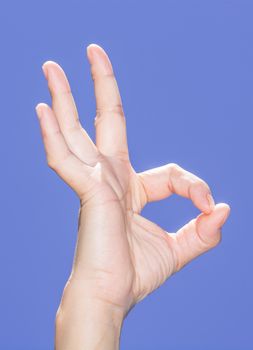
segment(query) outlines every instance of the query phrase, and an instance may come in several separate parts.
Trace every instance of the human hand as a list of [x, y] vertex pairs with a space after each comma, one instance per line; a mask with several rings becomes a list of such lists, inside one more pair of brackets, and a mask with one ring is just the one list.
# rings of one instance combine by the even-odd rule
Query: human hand
[[[169, 164], [137, 174], [130, 163], [127, 143], [126, 122], [121, 99], [111, 63], [105, 51], [97, 45], [92, 44], [87, 47], [87, 54], [91, 67], [91, 72], [94, 83], [96, 102], [95, 126], [96, 130], [96, 144], [92, 141], [81, 125], [68, 81], [62, 68], [55, 62], [47, 61], [43, 66], [52, 100], [52, 108], [41, 102], [36, 108], [40, 123], [48, 164], [77, 194], [80, 199], [79, 226], [78, 237], [72, 271], [63, 293], [62, 304], [69, 304], [74, 294], [80, 302], [86, 298], [96, 299], [121, 312], [123, 319], [134, 305], [161, 285], [173, 274], [194, 258], [217, 245], [221, 238], [221, 228], [229, 214], [229, 206], [225, 204], [214, 204], [209, 187], [204, 181], [175, 164]], [[189, 198], [202, 213], [183, 227], [175, 234], [167, 232], [156, 224], [140, 215], [142, 209], [148, 202], [160, 200], [174, 193]]]

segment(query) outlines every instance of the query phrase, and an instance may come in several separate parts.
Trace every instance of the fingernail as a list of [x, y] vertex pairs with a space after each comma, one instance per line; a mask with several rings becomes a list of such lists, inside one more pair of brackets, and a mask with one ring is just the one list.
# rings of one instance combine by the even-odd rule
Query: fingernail
[[220, 225], [220, 228], [224, 225], [230, 213], [230, 208], [223, 216], [221, 219], [220, 223], [219, 227]]
[[40, 105], [38, 105], [35, 107], [37, 115], [39, 119], [42, 117], [43, 110]]
[[110, 60], [107, 54], [104, 50], [103, 48], [98, 45], [94, 44], [90, 44], [87, 48], [88, 56], [89, 59], [95, 67], [96, 71], [97, 71], [101, 74], [112, 74], [113, 72], [113, 68]]
[[209, 204], [209, 208], [212, 209], [214, 209], [215, 205], [215, 202], [211, 194], [209, 192], [207, 195], [207, 199]]
[[44, 66], [46, 65], [42, 65], [42, 68], [45, 78], [48, 79], [48, 71], [46, 67]]
[[90, 46], [93, 44], [91, 44], [87, 46], [86, 49], [87, 55], [90, 60], [92, 59], [92, 50], [90, 50]]

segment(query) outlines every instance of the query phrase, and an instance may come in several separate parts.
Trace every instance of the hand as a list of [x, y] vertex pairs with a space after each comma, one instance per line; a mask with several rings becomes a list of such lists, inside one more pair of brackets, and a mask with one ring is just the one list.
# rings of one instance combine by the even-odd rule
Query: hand
[[[74, 295], [81, 300], [89, 296], [121, 311], [124, 318], [134, 305], [161, 285], [170, 276], [194, 258], [217, 245], [221, 238], [221, 228], [230, 213], [228, 204], [215, 205], [208, 185], [201, 179], [175, 164], [169, 164], [139, 173], [135, 172], [130, 162], [127, 142], [126, 123], [119, 91], [110, 60], [104, 50], [98, 45], [92, 44], [87, 47], [87, 54], [91, 67], [91, 72], [94, 83], [96, 102], [96, 116], [94, 121], [96, 130], [96, 143], [95, 145], [81, 125], [68, 81], [63, 70], [57, 63], [50, 61], [44, 63], [43, 68], [52, 99], [52, 108], [41, 102], [36, 108], [40, 123], [48, 164], [77, 194], [80, 199], [79, 226], [78, 237], [72, 271], [64, 292], [63, 303]], [[142, 209], [148, 202], [160, 200], [174, 193], [189, 198], [202, 213], [183, 227], [175, 234], [167, 232], [157, 225], [140, 215]]]

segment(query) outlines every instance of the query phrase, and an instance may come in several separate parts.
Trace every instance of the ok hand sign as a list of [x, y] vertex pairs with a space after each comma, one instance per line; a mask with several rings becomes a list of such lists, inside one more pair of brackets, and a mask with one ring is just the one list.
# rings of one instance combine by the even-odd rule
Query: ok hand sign
[[[80, 197], [79, 228], [78, 237], [72, 271], [64, 292], [64, 300], [74, 293], [79, 301], [90, 296], [120, 310], [124, 316], [135, 304], [157, 288], [170, 276], [194, 258], [217, 245], [221, 237], [220, 229], [229, 215], [229, 206], [225, 204], [215, 204], [208, 186], [204, 181], [175, 164], [169, 164], [139, 173], [135, 172], [130, 162], [127, 142], [126, 123], [119, 91], [111, 63], [105, 51], [98, 45], [92, 44], [87, 47], [87, 54], [91, 67], [91, 73], [94, 83], [96, 102], [95, 126], [96, 130], [96, 143], [94, 143], [80, 123], [76, 107], [67, 78], [62, 68], [54, 61], [47, 61], [43, 67], [52, 99], [52, 107], [40, 102], [36, 108], [40, 123], [48, 164]], [[167, 232], [156, 224], [141, 216], [141, 210], [148, 202], [160, 200], [174, 193], [189, 198], [202, 213], [183, 227], [175, 234]]]

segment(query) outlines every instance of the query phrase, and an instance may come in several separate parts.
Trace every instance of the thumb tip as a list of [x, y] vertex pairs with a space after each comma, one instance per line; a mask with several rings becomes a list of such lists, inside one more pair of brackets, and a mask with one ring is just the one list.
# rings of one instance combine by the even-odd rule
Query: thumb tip
[[215, 205], [214, 208], [211, 213], [207, 214], [204, 213], [200, 214], [200, 218], [205, 221], [215, 222], [220, 222], [224, 221], [225, 222], [230, 213], [231, 209], [229, 205], [226, 203], [219, 203]]
[[229, 215], [231, 210], [230, 206], [226, 203], [220, 203], [215, 206], [213, 214], [215, 216], [217, 224], [219, 225], [219, 227], [223, 226], [223, 225], [226, 221]]
[[230, 207], [228, 204], [224, 203], [218, 203], [220, 204], [216, 204], [213, 210], [210, 214], [201, 214], [198, 219], [198, 229], [201, 234], [202, 238], [206, 237], [203, 239], [210, 243], [210, 246], [215, 245], [220, 241], [221, 237], [221, 227], [223, 226], [227, 219], [229, 215], [230, 211]]

